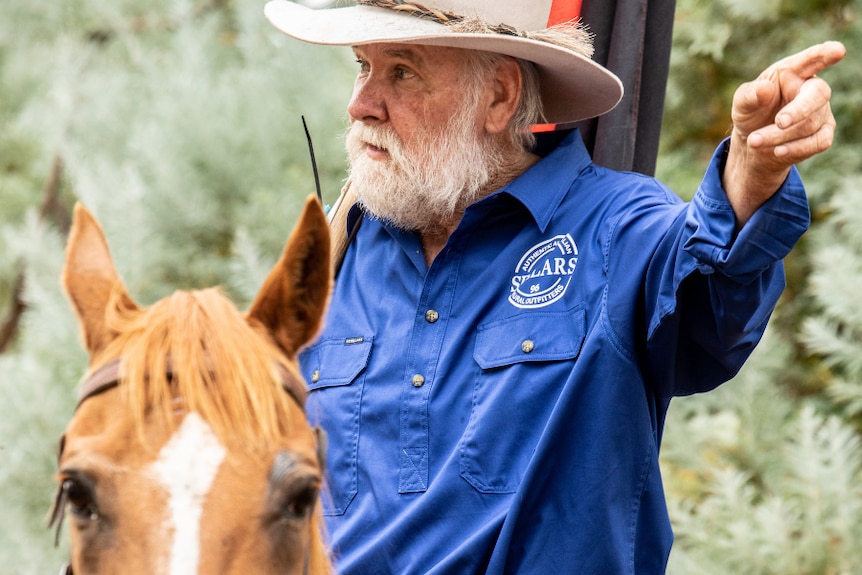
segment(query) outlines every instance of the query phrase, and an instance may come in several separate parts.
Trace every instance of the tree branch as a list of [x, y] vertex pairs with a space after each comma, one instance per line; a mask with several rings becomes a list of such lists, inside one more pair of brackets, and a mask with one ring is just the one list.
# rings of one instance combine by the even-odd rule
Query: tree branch
[[0, 354], [4, 353], [6, 349], [13, 340], [22, 316], [26, 306], [23, 300], [23, 290], [25, 277], [23, 271], [18, 273], [13, 288], [11, 305], [0, 328]]
[[103, 44], [113, 39], [121, 33], [141, 34], [147, 32], [170, 32], [180, 27], [184, 22], [194, 20], [211, 11], [223, 8], [228, 4], [229, 0], [209, 0], [198, 5], [185, 18], [172, 18], [150, 19], [143, 17], [135, 18], [123, 26], [112, 28], [102, 28], [92, 30], [85, 35], [88, 40], [96, 44]]
[[[39, 210], [39, 221], [51, 220], [64, 235], [68, 234], [71, 223], [69, 211], [63, 204], [59, 196], [63, 165], [62, 157], [58, 154], [53, 159], [49, 176], [43, 188], [43, 198]], [[27, 307], [23, 297], [25, 281], [25, 273], [23, 269], [15, 277], [10, 305], [5, 317], [0, 325], [0, 354], [4, 353], [16, 336], [21, 319]]]

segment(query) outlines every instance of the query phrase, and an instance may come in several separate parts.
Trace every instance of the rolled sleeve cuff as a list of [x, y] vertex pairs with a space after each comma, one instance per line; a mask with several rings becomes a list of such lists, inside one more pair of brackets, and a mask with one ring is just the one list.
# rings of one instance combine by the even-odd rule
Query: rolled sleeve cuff
[[715, 152], [703, 180], [692, 201], [686, 220], [686, 226], [689, 236], [684, 249], [696, 260], [698, 268], [702, 273], [718, 272], [744, 284], [750, 283], [771, 266], [786, 256], [808, 228], [810, 221], [810, 212], [803, 184], [797, 169], [793, 167], [785, 181], [776, 193], [760, 207], [740, 231], [736, 233], [736, 220], [732, 208], [721, 183], [721, 174], [730, 140], [725, 140]]

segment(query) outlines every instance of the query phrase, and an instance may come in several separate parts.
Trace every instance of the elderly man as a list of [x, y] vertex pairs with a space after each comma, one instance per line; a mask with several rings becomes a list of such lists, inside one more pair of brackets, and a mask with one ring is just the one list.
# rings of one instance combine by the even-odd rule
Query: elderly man
[[828, 42], [780, 61], [735, 93], [732, 136], [719, 147], [692, 202], [684, 203], [654, 179], [594, 166], [576, 130], [537, 143], [529, 128], [537, 122], [564, 124], [603, 114], [615, 106], [623, 93], [618, 78], [590, 60], [590, 37], [575, 23], [544, 29], [560, 0], [429, 0], [423, 5], [392, 0], [360, 0], [355, 7], [314, 11], [285, 0], [267, 4], [266, 16], [286, 34], [311, 42], [352, 46], [360, 69], [349, 106], [349, 180], [335, 214], [335, 234], [347, 240], [324, 333], [300, 358], [310, 389], [308, 412], [328, 431], [330, 478], [324, 502], [337, 568], [342, 574], [487, 573], [664, 573], [672, 538], [659, 471], [658, 450], [670, 397], [710, 390], [733, 376], [757, 343], [784, 285], [781, 260], [807, 228], [809, 216], [803, 188], [792, 164], [829, 148], [834, 130], [829, 87], [814, 75], [844, 57], [842, 45]]

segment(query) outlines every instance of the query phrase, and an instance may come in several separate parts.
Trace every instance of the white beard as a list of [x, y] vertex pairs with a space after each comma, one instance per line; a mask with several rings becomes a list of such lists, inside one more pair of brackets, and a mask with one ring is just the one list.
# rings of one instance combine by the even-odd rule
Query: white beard
[[[503, 161], [501, 150], [488, 138], [484, 138], [475, 131], [476, 105], [469, 97], [452, 118], [436, 134], [427, 129], [416, 135], [409, 151], [391, 129], [372, 126], [354, 120], [345, 138], [350, 166], [350, 184], [368, 213], [401, 229], [423, 233], [438, 232], [457, 222], [465, 208], [487, 194], [486, 186], [491, 178], [500, 171]], [[387, 151], [389, 156], [388, 160], [375, 160], [368, 157], [364, 149], [368, 144]]]

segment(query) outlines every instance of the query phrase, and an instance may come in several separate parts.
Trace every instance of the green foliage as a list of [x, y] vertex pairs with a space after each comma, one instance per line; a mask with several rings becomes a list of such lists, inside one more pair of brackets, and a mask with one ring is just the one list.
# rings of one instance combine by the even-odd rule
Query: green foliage
[[[302, 198], [315, 191], [301, 120], [304, 113], [314, 136], [327, 200], [332, 201], [339, 191], [344, 168], [339, 141], [352, 71], [345, 51], [320, 49], [285, 39], [263, 19], [261, 5], [194, 5], [190, 3], [108, 4], [93, 1], [74, 4], [74, 19], [45, 41], [45, 51], [29, 48], [22, 58], [40, 62], [38, 78], [27, 77], [34, 68], [21, 69], [25, 84], [38, 85], [14, 118], [24, 132], [36, 136], [44, 164], [55, 154], [61, 155], [75, 194], [101, 217], [110, 237], [115, 235], [139, 257], [138, 263], [119, 261], [128, 280], [149, 298], [161, 296], [160, 286], [185, 287], [226, 281], [235, 228], [254, 227], [259, 244], [270, 255], [278, 253]], [[66, 13], [63, 6], [45, 2], [45, 17], [61, 22]], [[334, 90], [317, 90], [320, 68], [331, 76]], [[24, 42], [28, 35], [20, 27], [10, 31]], [[220, 257], [199, 257], [200, 250]]]
[[862, 568], [862, 550], [857, 543], [862, 537], [862, 440], [856, 430], [838, 416], [828, 416], [817, 410], [812, 402], [800, 402], [787, 394], [781, 383], [791, 352], [789, 344], [771, 330], [740, 377], [715, 391], [700, 397], [676, 400], [669, 416], [662, 457], [669, 506], [676, 536], [669, 569], [670, 574], [709, 573], [729, 573], [798, 575], [856, 573]]
[[325, 201], [335, 201], [345, 173], [341, 139], [354, 68], [348, 49], [310, 47], [282, 36], [263, 17], [263, 3], [157, 0], [150, 2], [79, 0], [0, 0], [0, 259], [0, 323], [8, 323], [17, 282], [24, 278], [19, 298], [26, 307], [11, 345], [0, 357], [0, 567], [2, 573], [55, 573], [66, 554], [64, 547], [54, 552], [45, 519], [52, 499], [56, 443], [74, 407], [75, 385], [87, 366], [76, 323], [58, 283], [72, 202], [82, 200], [103, 223], [118, 267], [132, 294], [144, 305], [177, 289], [222, 284], [242, 305], [247, 304], [281, 250], [305, 197], [316, 192], [301, 116], [305, 116], [313, 136]]
[[844, 62], [822, 74], [833, 87], [832, 107], [839, 125], [832, 150], [799, 166], [809, 193], [814, 220], [812, 229], [786, 261], [788, 288], [763, 342], [737, 378], [716, 391], [700, 396], [675, 400], [668, 419], [662, 454], [662, 465], [676, 538], [669, 574], [846, 574], [862, 572], [862, 387], [862, 319], [857, 297], [862, 283], [862, 239], [860, 97], [855, 80], [862, 74], [860, 59], [862, 2], [850, 1], [725, 0], [711, 3], [683, 0], [678, 5], [673, 59], [658, 175], [685, 194], [697, 178], [718, 137], [726, 135], [731, 98], [737, 84], [752, 79], [772, 61], [824, 39], [841, 39], [849, 50]]
[[862, 309], [859, 305], [859, 290], [862, 285], [862, 197], [859, 193], [862, 175], [845, 178], [841, 188], [835, 193], [830, 202], [831, 216], [813, 235], [812, 259], [816, 263], [810, 278], [810, 288], [819, 313], [806, 318], [802, 326], [801, 339], [807, 350], [819, 359], [825, 371], [827, 397], [836, 402], [839, 413], [843, 412], [862, 432], [862, 327]]
[[57, 571], [64, 558], [64, 546], [55, 551], [52, 546], [52, 538], [47, 529], [47, 515], [52, 499], [57, 447], [60, 435], [75, 403], [75, 384], [85, 365], [85, 358], [78, 341], [78, 330], [70, 309], [56, 288], [64, 243], [57, 233], [37, 220], [32, 213], [14, 231], [15, 256], [28, 262], [25, 298], [29, 307], [20, 330], [19, 353], [0, 355], [0, 402], [3, 412], [0, 422], [0, 497], [0, 560], [4, 573], [40, 573]]
[[[755, 79], [759, 73], [776, 60], [813, 44], [831, 39], [844, 41], [850, 55], [838, 68], [822, 73], [834, 88], [833, 109], [844, 120], [837, 135], [837, 143], [862, 141], [862, 107], [855, 79], [862, 73], [862, 63], [851, 56], [862, 47], [859, 26], [860, 2], [851, 0], [720, 0], [713, 2], [698, 0], [679, 0], [677, 4], [673, 48], [657, 175], [683, 196], [689, 196], [698, 182], [704, 165], [718, 141], [729, 135], [730, 123], [729, 112], [734, 91], [739, 84]], [[840, 151], [840, 145], [829, 154], [810, 163], [822, 164], [824, 169], [811, 169], [820, 176], [858, 171], [862, 165], [859, 155]], [[831, 181], [823, 187], [835, 188]]]

